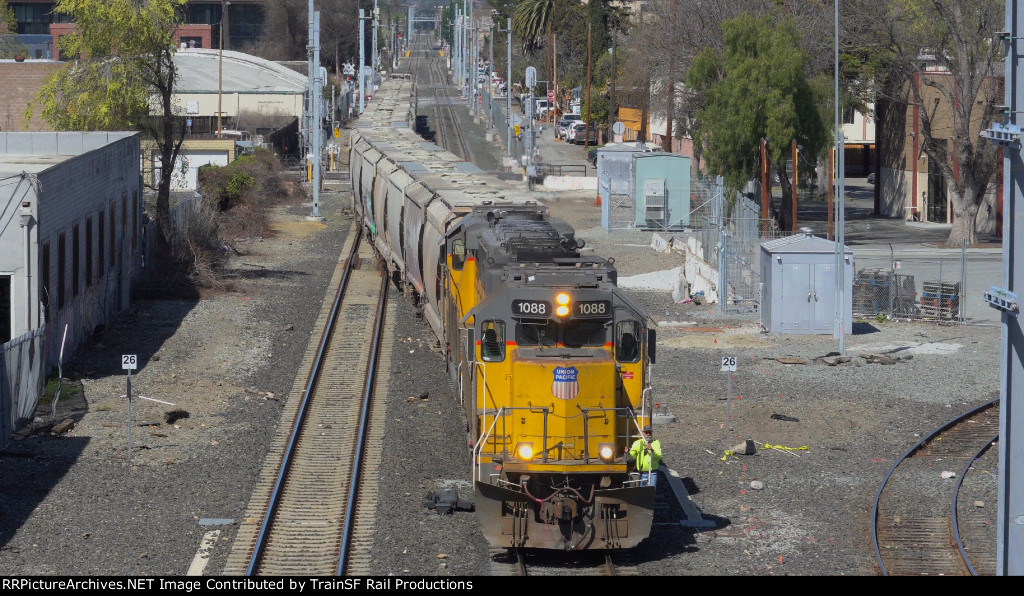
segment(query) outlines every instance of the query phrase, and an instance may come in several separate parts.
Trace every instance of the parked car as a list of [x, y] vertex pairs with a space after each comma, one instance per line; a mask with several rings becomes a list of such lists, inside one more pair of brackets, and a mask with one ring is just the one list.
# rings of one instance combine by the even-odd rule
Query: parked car
[[588, 127], [586, 123], [582, 122], [577, 122], [572, 127], [569, 133], [568, 141], [572, 143], [581, 145], [588, 141], [591, 144], [596, 144], [598, 135], [596, 126], [592, 125]]
[[555, 126], [554, 132], [556, 139], [563, 139], [567, 137], [568, 130], [573, 124], [582, 121], [582, 116], [579, 114], [564, 114]]
[[876, 174], [873, 172], [868, 174], [867, 178], [867, 182], [872, 185], [875, 184], [876, 178]]

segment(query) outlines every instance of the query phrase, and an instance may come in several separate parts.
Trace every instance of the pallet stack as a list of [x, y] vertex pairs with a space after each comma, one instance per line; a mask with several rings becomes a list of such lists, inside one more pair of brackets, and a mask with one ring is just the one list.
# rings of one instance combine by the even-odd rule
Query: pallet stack
[[924, 281], [921, 300], [921, 314], [925, 317], [949, 320], [958, 317], [960, 312], [959, 300], [962, 286], [957, 282]]
[[857, 272], [854, 281], [852, 308], [854, 312], [863, 315], [874, 315], [882, 313], [889, 313], [890, 287], [892, 280], [892, 270], [878, 268], [880, 269], [862, 269]]

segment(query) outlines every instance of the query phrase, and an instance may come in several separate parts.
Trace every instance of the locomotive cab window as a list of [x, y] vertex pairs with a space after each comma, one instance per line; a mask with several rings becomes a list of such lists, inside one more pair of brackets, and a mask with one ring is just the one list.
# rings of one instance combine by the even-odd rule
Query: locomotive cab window
[[525, 319], [516, 324], [516, 343], [521, 346], [536, 347], [553, 347], [560, 345], [571, 348], [594, 347], [604, 346], [606, 342], [606, 328], [604, 323], [595, 321], [572, 321], [564, 323], [545, 320], [533, 320]]
[[481, 357], [484, 362], [499, 362], [504, 360], [505, 356], [505, 324], [503, 321], [489, 320], [483, 322], [481, 326]]
[[640, 351], [639, 349], [640, 327], [636, 321], [622, 321], [616, 324], [616, 359], [621, 362], [635, 362], [639, 360]]
[[464, 238], [455, 238], [452, 242], [451, 248], [452, 266], [452, 270], [462, 271], [466, 258], [466, 250]]

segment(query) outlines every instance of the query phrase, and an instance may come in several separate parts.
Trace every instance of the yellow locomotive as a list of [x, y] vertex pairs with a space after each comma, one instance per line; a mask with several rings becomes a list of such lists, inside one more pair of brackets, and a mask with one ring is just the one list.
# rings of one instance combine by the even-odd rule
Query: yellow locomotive
[[650, 535], [656, 488], [645, 485], [626, 459], [626, 450], [650, 419], [650, 365], [655, 359], [655, 331], [643, 309], [617, 288], [614, 261], [583, 252], [571, 227], [530, 196], [417, 136], [410, 125], [415, 119], [415, 88], [409, 82], [389, 81], [383, 84], [351, 135], [350, 168], [354, 196], [353, 207], [398, 284], [412, 295], [444, 350], [449, 373], [468, 420], [476, 508], [481, 528], [491, 546], [571, 550], [631, 548]]
[[475, 503], [483, 531], [491, 545], [563, 549], [630, 548], [648, 536], [652, 520], [655, 488], [641, 485], [640, 475], [628, 471], [625, 453], [643, 423], [649, 363], [653, 361], [655, 334], [643, 310], [617, 288], [613, 260], [579, 254], [581, 246], [566, 223], [550, 218], [542, 207], [480, 206], [462, 218], [446, 235], [450, 296], [444, 306], [454, 328], [465, 329], [467, 352], [456, 355], [454, 366], [475, 441], [473, 463]]

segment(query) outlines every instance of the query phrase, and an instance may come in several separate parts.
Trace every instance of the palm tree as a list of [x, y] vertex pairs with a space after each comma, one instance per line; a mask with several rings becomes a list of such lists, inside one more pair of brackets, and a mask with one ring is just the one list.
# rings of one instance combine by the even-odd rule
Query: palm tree
[[552, 18], [552, 12], [559, 3], [555, 0], [523, 0], [517, 7], [513, 16], [513, 32], [522, 39], [524, 53], [532, 55], [541, 44], [541, 40], [545, 34], [549, 36]]

